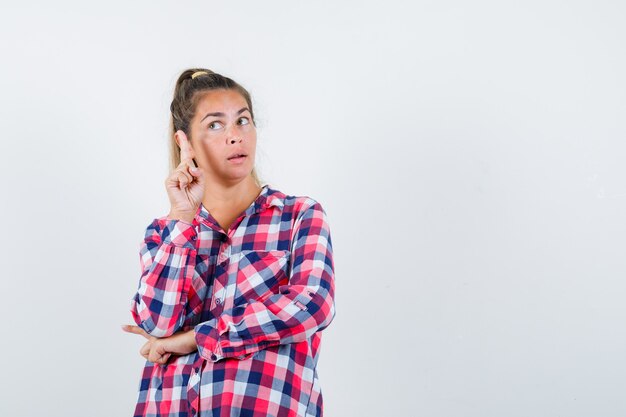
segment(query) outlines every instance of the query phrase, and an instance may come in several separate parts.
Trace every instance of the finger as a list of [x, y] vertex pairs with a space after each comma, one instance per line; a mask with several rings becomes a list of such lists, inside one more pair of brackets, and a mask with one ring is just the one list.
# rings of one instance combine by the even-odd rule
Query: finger
[[197, 181], [201, 180], [203, 177], [203, 170], [199, 167], [190, 167], [189, 172], [195, 177], [194, 180]]
[[153, 344], [150, 351], [150, 357], [153, 362], [162, 364], [166, 362], [169, 357], [171, 356], [171, 352], [168, 352], [165, 347], [163, 339], [158, 342]]
[[148, 355], [148, 360], [154, 363], [160, 363], [161, 359], [161, 355], [157, 353], [155, 349], [151, 349], [149, 354]]
[[178, 174], [179, 179], [184, 180], [186, 180], [186, 183], [190, 183], [192, 182], [194, 178], [190, 173], [188, 170], [190, 168], [186, 165], [182, 166], [176, 170], [177, 176]]
[[191, 159], [195, 157], [193, 149], [186, 135], [182, 130], [177, 130], [176, 134], [181, 151], [180, 158], [181, 156], [181, 161], [189, 160], [192, 164]]
[[140, 356], [144, 357], [147, 360], [149, 360], [149, 353], [146, 353], [142, 351], [140, 351]]
[[192, 159], [188, 159], [186, 160], [182, 160], [176, 170], [177, 171], [185, 175], [188, 179], [188, 184], [192, 183], [201, 177], [202, 173], [199, 167], [196, 167]]
[[122, 329], [127, 332], [137, 334], [143, 336], [147, 339], [150, 339], [152, 336], [148, 334], [145, 330], [138, 326], [132, 325], [121, 325]]
[[170, 357], [171, 357], [172, 353], [165, 350], [165, 349], [161, 344], [161, 347], [157, 349], [158, 354], [161, 356], [159, 360], [159, 363], [166, 363]]
[[148, 359], [149, 354], [151, 349], [151, 344], [152, 343], [148, 342], [142, 346], [139, 351], [140, 355]]
[[177, 173], [177, 180], [180, 188], [184, 188], [188, 186], [193, 180], [193, 179], [179, 171]]
[[159, 343], [155, 341], [151, 344], [150, 349], [148, 354], [148, 358], [151, 362], [156, 363], [159, 361], [162, 355], [158, 352], [158, 347]]

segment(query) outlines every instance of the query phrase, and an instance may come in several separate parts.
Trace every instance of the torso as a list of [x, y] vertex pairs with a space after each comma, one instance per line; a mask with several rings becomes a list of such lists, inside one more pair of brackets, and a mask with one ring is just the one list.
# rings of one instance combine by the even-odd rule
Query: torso
[[[241, 227], [233, 224], [247, 207], [222, 205], [211, 211], [212, 222], [199, 222], [194, 235], [189, 229], [175, 237], [177, 243], [194, 250], [181, 250], [173, 254], [169, 245], [157, 245], [155, 253], [152, 246], [144, 245], [141, 253], [144, 260], [149, 255], [158, 267], [150, 267], [150, 276], [191, 277], [190, 265], [194, 265], [194, 279], [180, 279], [175, 292], [184, 291], [187, 300], [180, 309], [179, 298], [166, 291], [152, 291], [153, 297], [144, 295], [149, 286], [139, 286], [139, 291], [132, 299], [149, 301], [146, 310], [156, 315], [166, 306], [168, 311], [179, 309], [184, 320], [181, 328], [184, 332], [202, 326], [197, 334], [207, 336], [220, 317], [225, 317], [238, 310], [235, 306], [244, 305], [255, 306], [246, 315], [250, 320], [243, 320], [243, 311], [236, 312], [240, 327], [232, 326], [224, 335], [231, 355], [238, 358], [213, 361], [201, 356], [199, 351], [188, 355], [174, 355], [165, 367], [147, 361], [143, 371], [134, 416], [158, 415], [171, 417], [194, 412], [197, 417], [203, 417], [220, 414], [262, 417], [277, 416], [320, 416], [323, 402], [319, 379], [316, 370], [322, 336], [317, 330], [301, 342], [297, 335], [304, 334], [305, 326], [297, 324], [283, 342], [273, 325], [259, 326], [274, 311], [281, 310], [281, 318], [302, 310], [302, 302], [310, 298], [316, 304], [316, 317], [326, 321], [334, 311], [330, 306], [334, 292], [333, 265], [330, 236], [321, 208], [317, 208], [307, 221], [307, 239], [292, 240], [294, 220], [317, 202], [306, 196], [288, 196], [278, 192], [274, 197], [263, 202], [253, 214], [254, 218], [245, 218], [241, 233], [224, 242], [214, 228]], [[278, 387], [262, 407], [246, 406], [257, 402], [257, 394], [267, 387], [260, 381], [277, 381]], [[282, 287], [291, 284], [298, 297], [292, 295], [278, 303], [272, 301]], [[146, 231], [146, 236], [155, 236], [169, 223], [164, 215]], [[329, 297], [327, 302], [315, 301], [307, 291], [308, 285], [314, 285]], [[162, 316], [165, 332], [175, 331], [181, 324]], [[303, 372], [280, 372], [286, 368], [278, 363]], [[270, 302], [279, 308], [259, 307]], [[133, 307], [135, 320], [139, 320], [137, 307]], [[237, 378], [245, 374], [255, 375], [251, 378]], [[277, 339], [282, 343], [269, 346], [262, 342], [277, 343]], [[187, 241], [193, 234], [198, 240]], [[265, 300], [252, 305], [252, 300]], [[230, 329], [235, 335], [231, 343]], [[199, 215], [207, 220], [203, 210]], [[326, 262], [320, 266], [316, 259]], [[249, 335], [243, 340], [239, 335]]]

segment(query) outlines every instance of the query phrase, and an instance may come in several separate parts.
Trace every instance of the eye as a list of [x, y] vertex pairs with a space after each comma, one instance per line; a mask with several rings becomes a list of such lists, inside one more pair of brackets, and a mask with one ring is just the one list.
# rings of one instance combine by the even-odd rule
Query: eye
[[238, 124], [242, 125], [246, 125], [250, 123], [248, 118], [246, 117], [241, 117], [239, 120], [240, 123]]
[[213, 122], [212, 122], [208, 124], [208, 128], [211, 130], [214, 130], [218, 128], [216, 127], [217, 128], [212, 127], [215, 126], [220, 125], [220, 123], [215, 121]]

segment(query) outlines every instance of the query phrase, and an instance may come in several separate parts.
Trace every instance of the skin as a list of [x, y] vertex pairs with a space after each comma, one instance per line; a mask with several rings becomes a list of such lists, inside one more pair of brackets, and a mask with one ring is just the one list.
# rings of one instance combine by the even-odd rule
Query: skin
[[190, 330], [185, 332], [178, 332], [171, 336], [163, 338], [158, 338], [150, 335], [141, 328], [134, 325], [122, 325], [122, 329], [127, 332], [137, 334], [145, 337], [148, 341], [140, 348], [140, 355], [151, 362], [160, 364], [164, 364], [173, 355], [185, 355], [194, 352], [197, 348], [194, 331]]
[[[194, 167], [190, 158], [194, 158], [205, 175], [201, 199], [202, 203], [221, 226], [224, 232], [228, 232], [231, 224], [251, 203], [257, 197], [261, 190], [256, 184], [251, 174], [255, 161], [257, 134], [249, 109], [245, 100], [236, 90], [219, 90], [205, 92], [197, 105], [195, 114], [190, 123], [191, 140], [181, 131], [176, 132], [175, 138], [181, 149], [181, 164], [187, 159], [188, 168]], [[190, 207], [172, 202], [171, 217], [192, 222], [197, 204]], [[194, 172], [190, 169], [185, 169], [177, 178], [181, 184], [194, 186]], [[240, 165], [229, 162], [227, 158], [235, 151], [240, 151], [248, 155]], [[177, 187], [176, 178], [171, 178], [168, 188]], [[225, 116], [206, 116], [219, 111]]]
[[[171, 207], [168, 218], [177, 219], [191, 223], [201, 202], [218, 222], [226, 234], [232, 223], [256, 198], [262, 190], [256, 184], [251, 174], [254, 167], [257, 140], [256, 129], [245, 99], [236, 90], [220, 90], [204, 92], [197, 105], [195, 114], [190, 123], [190, 138], [181, 129], [175, 133], [175, 138], [181, 150], [181, 163], [173, 173], [169, 175], [165, 182]], [[140, 349], [140, 355], [152, 362], [163, 364], [173, 355], [185, 355], [197, 350], [194, 331], [178, 332], [171, 336], [163, 338], [157, 338], [150, 335], [137, 325], [122, 325], [123, 331], [144, 336], [148, 340]], [[227, 157], [238, 150], [248, 155], [240, 165], [228, 161]], [[192, 158], [198, 163], [198, 170], [194, 169]], [[206, 115], [219, 112], [224, 115]]]

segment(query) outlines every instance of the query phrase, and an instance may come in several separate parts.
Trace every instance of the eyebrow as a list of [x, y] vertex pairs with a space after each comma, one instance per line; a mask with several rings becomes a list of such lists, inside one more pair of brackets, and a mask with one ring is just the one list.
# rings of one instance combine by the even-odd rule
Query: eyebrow
[[[213, 113], [209, 113], [204, 116], [201, 120], [200, 122], [204, 121], [207, 117], [213, 116], [218, 117], [224, 117], [226, 116], [225, 113], [221, 112], [215, 112]], [[241, 109], [236, 113], [238, 115], [244, 112], [245, 111], [247, 111], [251, 113], [249, 109], [246, 107], [245, 107]]]

